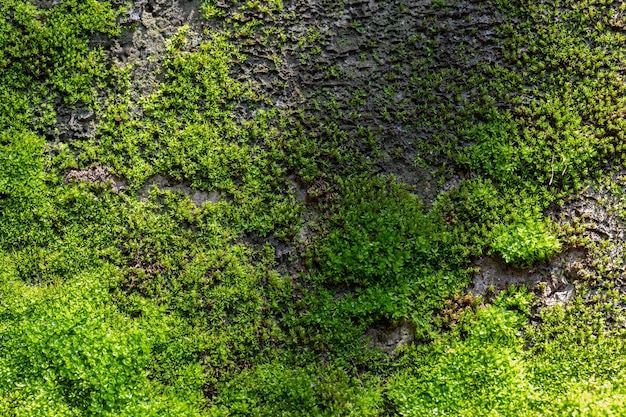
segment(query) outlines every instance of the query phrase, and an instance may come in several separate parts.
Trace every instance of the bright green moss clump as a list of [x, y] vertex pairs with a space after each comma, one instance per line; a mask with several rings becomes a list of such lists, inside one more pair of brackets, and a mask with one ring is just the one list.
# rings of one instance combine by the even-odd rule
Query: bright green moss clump
[[612, 328], [605, 321], [607, 317], [602, 311], [612, 303], [611, 297], [599, 297], [595, 306], [583, 306], [580, 298], [567, 308], [558, 307], [544, 310], [541, 316], [542, 323], [538, 325], [527, 325], [531, 297], [523, 292], [510, 292], [499, 297], [493, 305], [470, 312], [466, 311], [450, 333], [436, 338], [430, 345], [411, 347], [403, 361], [406, 367], [391, 378], [385, 389], [396, 414], [403, 416], [450, 415], [560, 416], [577, 414], [586, 416], [621, 415], [626, 411], [623, 404], [625, 375], [623, 371], [625, 348], [623, 330]]
[[555, 254], [560, 250], [561, 246], [555, 234], [550, 229], [556, 228], [548, 222], [540, 218], [533, 217], [532, 215], [521, 216], [521, 218], [511, 225], [498, 225], [493, 232], [493, 240], [491, 245], [494, 251], [500, 254], [505, 262], [520, 266], [528, 266], [536, 262], [542, 261], [550, 257]]
[[425, 212], [419, 200], [393, 178], [376, 177], [372, 180], [360, 177], [345, 182], [343, 192], [345, 197], [335, 218], [332, 230], [322, 243], [316, 258], [320, 266], [320, 273], [315, 275], [315, 280], [322, 285], [347, 285], [352, 289], [339, 301], [329, 301], [320, 314], [338, 316], [347, 323], [357, 320], [366, 325], [381, 319], [396, 320], [410, 316], [418, 325], [418, 333], [424, 333], [430, 329], [430, 317], [443, 301], [467, 284], [467, 276], [459, 270], [460, 258], [452, 236], [433, 214]]
[[[7, 280], [13, 278], [6, 272], [2, 274], [0, 315], [1, 325], [0, 351], [4, 352], [0, 361], [0, 375], [2, 375], [0, 409], [3, 415], [75, 416], [82, 415], [123, 416], [156, 416], [170, 413], [183, 416], [199, 415], [198, 406], [203, 401], [191, 385], [186, 388], [186, 397], [179, 397], [153, 379], [147, 371], [152, 361], [153, 352], [159, 344], [168, 339], [169, 327], [162, 319], [157, 326], [148, 315], [141, 320], [131, 320], [116, 310], [110, 300], [109, 289], [116, 274], [115, 270], [104, 268], [81, 274], [67, 283], [45, 287], [31, 287]], [[186, 384], [193, 384], [194, 373], [197, 384], [202, 384], [202, 370], [197, 364], [195, 369], [187, 369]]]

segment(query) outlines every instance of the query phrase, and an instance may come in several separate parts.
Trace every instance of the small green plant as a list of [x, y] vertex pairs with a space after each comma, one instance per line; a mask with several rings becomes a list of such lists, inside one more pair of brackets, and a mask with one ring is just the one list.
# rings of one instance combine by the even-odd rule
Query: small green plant
[[492, 232], [492, 252], [498, 252], [507, 263], [522, 267], [528, 266], [536, 262], [544, 260], [556, 254], [561, 248], [560, 242], [553, 232], [554, 226], [548, 221], [533, 215], [526, 215], [521, 218], [508, 225], [497, 225]]

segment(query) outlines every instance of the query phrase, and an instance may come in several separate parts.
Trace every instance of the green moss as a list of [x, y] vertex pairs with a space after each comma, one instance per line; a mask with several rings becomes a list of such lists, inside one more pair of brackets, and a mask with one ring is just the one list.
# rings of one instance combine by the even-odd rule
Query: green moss
[[211, 415], [218, 416], [230, 415], [235, 416], [273, 416], [277, 415], [302, 416], [376, 416], [382, 410], [382, 396], [375, 384], [362, 385], [340, 368], [310, 365], [306, 367], [290, 367], [280, 364], [267, 364], [251, 370], [245, 371], [233, 380], [228, 382], [221, 396], [211, 410]]
[[[232, 70], [247, 58], [239, 51], [255, 40], [281, 48], [289, 41], [281, 20], [294, 21], [276, 2], [204, 2], [204, 14], [214, 20], [199, 46], [190, 45], [185, 26], [168, 41], [158, 83], [148, 95], [135, 99], [130, 90], [130, 68], [110, 68], [102, 51], [90, 46], [94, 36], [116, 36], [118, 11], [107, 1], [62, 1], [44, 11], [25, 1], [9, 0], [0, 6], [0, 351], [0, 415], [322, 415], [623, 415], [623, 297], [616, 292], [577, 287], [579, 297], [567, 306], [534, 312], [532, 295], [512, 290], [487, 303], [477, 298], [467, 310], [449, 312], [447, 300], [463, 292], [471, 279], [467, 268], [476, 257], [495, 252], [515, 266], [528, 266], [549, 258], [562, 249], [547, 211], [622, 158], [624, 122], [623, 33], [610, 29], [622, 11], [616, 2], [498, 2], [504, 20], [497, 28], [502, 59], [496, 64], [472, 63], [472, 46], [458, 46], [464, 69], [443, 65], [439, 36], [445, 31], [433, 17], [423, 23], [433, 28], [422, 35], [409, 34], [377, 91], [348, 86], [344, 98], [331, 89], [310, 92], [312, 102], [290, 112], [274, 109], [266, 92], [237, 80]], [[407, 150], [416, 165], [432, 168], [441, 185], [453, 174], [463, 179], [427, 206], [396, 178], [376, 174], [390, 161], [401, 160]], [[58, 105], [69, 111], [86, 107], [94, 110], [99, 126], [94, 138], [59, 143], [54, 127]], [[366, 329], [411, 322], [417, 329], [417, 344], [400, 348], [393, 358], [366, 344]], [[102, 164], [126, 182], [128, 189], [114, 192], [109, 185], [64, 179], [68, 168], [85, 168]], [[426, 132], [404, 148], [386, 149], [384, 129], [360, 124], [362, 115], [413, 132]], [[294, 49], [303, 62], [314, 63], [323, 50], [326, 33], [312, 28]], [[327, 79], [356, 80], [354, 72], [331, 65], [322, 72]], [[187, 190], [217, 193], [219, 201], [196, 204]], [[158, 174], [175, 185], [171, 190], [145, 187]], [[377, 42], [370, 42], [359, 61], [376, 60]], [[311, 239], [302, 228], [305, 217], [316, 235]], [[413, 60], [411, 47], [423, 49], [424, 55]], [[448, 6], [441, 2], [433, 9], [442, 14]], [[361, 23], [353, 21], [352, 30], [362, 33]], [[281, 58], [275, 54], [268, 59], [277, 67]], [[610, 288], [613, 274], [599, 283]], [[339, 12], [344, 3], [327, 5]]]
[[517, 221], [510, 225], [498, 225], [493, 231], [493, 239], [492, 246], [493, 250], [501, 255], [505, 262], [520, 266], [528, 266], [536, 262], [544, 260], [554, 255], [561, 249], [561, 245], [558, 240], [555, 233], [549, 229], [555, 229], [555, 226], [542, 219], [528, 215], [522, 217]]
[[[434, 340], [429, 346], [411, 348], [405, 361], [413, 362], [410, 366], [393, 376], [386, 387], [387, 394], [397, 415], [410, 416], [461, 414], [471, 416], [488, 414], [501, 415], [528, 415], [535, 388], [527, 381], [524, 365], [518, 359], [522, 351], [522, 342], [518, 336], [526, 319], [523, 314], [512, 309], [491, 306], [472, 313], [466, 313], [462, 318], [462, 322], [450, 333]], [[522, 304], [527, 303], [527, 297], [518, 295]]]
[[[412, 320], [420, 337], [425, 337], [431, 329], [432, 314], [442, 305], [444, 300], [467, 284], [467, 276], [460, 267], [463, 259], [449, 232], [435, 213], [426, 213], [418, 199], [393, 178], [377, 177], [370, 179], [359, 177], [344, 182], [342, 193], [344, 197], [331, 224], [331, 231], [321, 242], [314, 259], [319, 266], [319, 272], [312, 274], [312, 280], [318, 287], [309, 300], [309, 310], [302, 319], [306, 325], [318, 327], [342, 348], [358, 349], [359, 335], [368, 326], [378, 321]], [[334, 291], [343, 293], [338, 297]]]
[[110, 304], [108, 289], [116, 272], [110, 268], [84, 273], [63, 284], [44, 287], [30, 287], [11, 281], [5, 272], [2, 278], [1, 332], [0, 347], [5, 354], [0, 362], [0, 372], [3, 376], [0, 388], [4, 401], [1, 406], [5, 415], [65, 415], [69, 416], [80, 415], [157, 415], [162, 412], [174, 412], [178, 415], [201, 415], [195, 410], [203, 400], [191, 389], [186, 400], [176, 397], [157, 382], [150, 380], [145, 370], [151, 361], [151, 352], [162, 338], [166, 337], [168, 330], [162, 321], [158, 327], [149, 327], [137, 321], [130, 321]]
[[411, 348], [403, 360], [405, 368], [392, 377], [386, 387], [388, 397], [396, 414], [406, 416], [461, 414], [471, 416], [488, 414], [514, 416], [568, 415], [578, 413], [591, 416], [623, 413], [622, 364], [624, 349], [622, 330], [610, 326], [606, 320], [615, 310], [615, 303], [620, 297], [598, 297], [595, 305], [582, 306], [581, 299], [565, 308], [559, 307], [543, 310], [540, 325], [527, 325], [530, 297], [523, 292], [510, 292], [500, 297], [492, 306], [463, 314], [460, 323], [453, 328], [452, 332], [434, 340], [430, 345]]

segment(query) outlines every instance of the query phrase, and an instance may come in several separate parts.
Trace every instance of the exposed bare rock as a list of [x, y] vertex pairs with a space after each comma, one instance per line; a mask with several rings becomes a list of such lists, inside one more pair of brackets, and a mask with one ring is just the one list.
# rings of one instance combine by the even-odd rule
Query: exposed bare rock
[[131, 65], [131, 94], [136, 100], [139, 96], [149, 94], [159, 82], [161, 76], [160, 71], [165, 54], [166, 40], [172, 37], [186, 23], [189, 27], [188, 36], [192, 44], [196, 46], [200, 44], [203, 21], [200, 15], [200, 6], [199, 1], [159, 1], [135, 0], [122, 20], [131, 28], [124, 32], [120, 38], [113, 41], [109, 49], [110, 55], [115, 63], [120, 66]]
[[586, 260], [586, 252], [582, 249], [570, 249], [558, 255], [549, 261], [531, 268], [522, 269], [512, 267], [499, 258], [488, 256], [479, 259], [474, 263], [478, 270], [469, 289], [473, 295], [485, 295], [489, 292], [500, 292], [511, 286], [520, 286], [524, 285], [531, 288], [543, 286], [542, 302], [547, 305], [553, 305], [560, 302], [567, 302], [574, 294], [574, 288], [566, 278], [571, 275], [571, 271], [575, 269], [577, 265]]
[[552, 293], [547, 296], [542, 297], [541, 301], [545, 305], [549, 307], [554, 306], [559, 304], [564, 305], [568, 303], [575, 295], [575, 287], [571, 284], [567, 284], [559, 290]]
[[402, 322], [389, 326], [379, 326], [368, 329], [365, 336], [368, 340], [369, 346], [374, 348], [378, 348], [385, 353], [392, 355], [397, 355], [397, 349], [402, 346], [408, 345], [414, 342], [415, 338], [415, 326], [408, 321], [402, 321]]
[[154, 186], [161, 190], [176, 191], [180, 192], [190, 198], [194, 205], [200, 206], [206, 203], [215, 203], [219, 201], [221, 197], [220, 193], [215, 191], [209, 192], [192, 188], [181, 182], [177, 182], [162, 175], [156, 175], [150, 178], [142, 188], [137, 193], [140, 199], [145, 201], [148, 197], [150, 191]]
[[110, 173], [110, 169], [108, 167], [99, 165], [92, 165], [91, 167], [81, 170], [71, 170], [66, 173], [65, 178], [65, 182], [76, 181], [86, 181], [95, 184], [109, 184], [112, 190], [117, 193], [127, 188], [126, 183], [120, 178]]
[[587, 187], [577, 196], [566, 202], [552, 213], [562, 227], [572, 229], [569, 233], [574, 234], [577, 247], [568, 249], [549, 260], [532, 268], [520, 269], [507, 265], [499, 258], [486, 256], [475, 261], [474, 266], [478, 268], [469, 290], [476, 295], [484, 295], [492, 290], [496, 293], [514, 285], [538, 289], [541, 303], [547, 307], [566, 303], [576, 295], [576, 283], [581, 281], [595, 283], [609, 283], [622, 291], [626, 291], [626, 268], [623, 261], [626, 253], [626, 225], [623, 215], [624, 211], [620, 188], [626, 183], [623, 173], [618, 173], [613, 178], [610, 186]]

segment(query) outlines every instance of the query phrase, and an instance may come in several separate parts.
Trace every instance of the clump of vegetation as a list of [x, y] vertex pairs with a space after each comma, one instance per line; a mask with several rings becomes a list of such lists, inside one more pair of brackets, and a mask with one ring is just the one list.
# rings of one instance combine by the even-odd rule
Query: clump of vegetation
[[534, 263], [542, 261], [556, 254], [562, 248], [556, 236], [551, 230], [556, 228], [546, 220], [530, 215], [525, 215], [510, 225], [498, 225], [493, 232], [493, 240], [492, 247], [494, 251], [501, 255], [505, 262], [519, 266], [528, 266]]
[[150, 375], [152, 356], [168, 338], [171, 328], [162, 319], [156, 325], [154, 313], [146, 315], [141, 321], [131, 321], [117, 310], [111, 302], [108, 290], [118, 272], [110, 268], [102, 268], [78, 275], [71, 281], [47, 287], [30, 286], [8, 281], [15, 278], [4, 272], [2, 278], [0, 316], [2, 320], [0, 346], [4, 354], [0, 363], [2, 377], [0, 409], [4, 415], [30, 415], [53, 416], [91, 415], [130, 416], [170, 413], [185, 416], [199, 415], [197, 409], [203, 402], [198, 390], [202, 383], [202, 368], [197, 364], [180, 371], [186, 372], [186, 388], [178, 387], [176, 391], [169, 390]]
[[452, 236], [435, 216], [425, 212], [418, 198], [391, 177], [376, 177], [372, 179], [358, 177], [348, 180], [344, 185], [341, 193], [345, 196], [333, 221], [331, 230], [322, 243], [315, 260], [319, 265], [319, 273], [314, 275], [315, 282], [324, 286], [340, 286], [347, 289], [345, 296], [338, 300], [329, 300], [320, 313], [325, 321], [329, 320], [328, 314], [334, 316], [338, 323], [358, 321], [367, 326], [380, 319], [397, 320], [411, 317], [419, 326], [418, 333], [426, 334], [430, 328], [431, 316], [443, 301], [467, 284], [467, 277], [459, 268], [463, 261], [457, 252]]
[[540, 326], [527, 324], [533, 297], [525, 291], [512, 290], [499, 296], [492, 305], [476, 311], [467, 310], [451, 332], [438, 337], [429, 346], [414, 346], [402, 360], [404, 368], [391, 378], [385, 389], [395, 414], [405, 416], [461, 414], [471, 416], [491, 414], [540, 416], [579, 413], [583, 415], [620, 414], [624, 412], [621, 381], [624, 377], [621, 369], [624, 356], [623, 330], [611, 327], [606, 321], [606, 308], [624, 297], [615, 293], [597, 297], [595, 305], [584, 305], [580, 298], [566, 308], [543, 309]]

